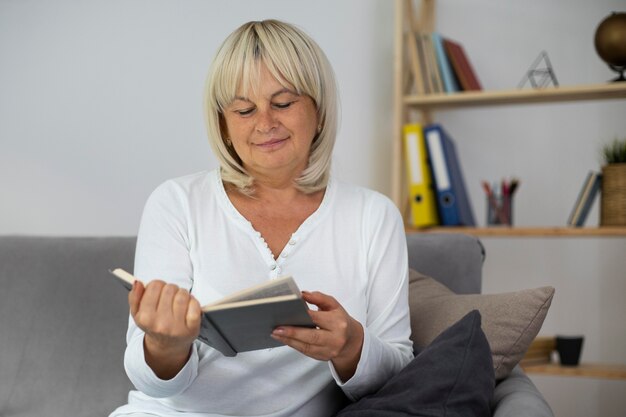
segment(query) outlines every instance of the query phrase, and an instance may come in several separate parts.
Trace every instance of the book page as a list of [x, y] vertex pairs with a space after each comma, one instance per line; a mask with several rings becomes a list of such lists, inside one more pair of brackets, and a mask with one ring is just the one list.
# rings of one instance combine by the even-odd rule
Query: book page
[[300, 290], [292, 277], [285, 277], [260, 284], [243, 290], [202, 307], [205, 307], [228, 303], [269, 298], [287, 295], [295, 295], [300, 296]]

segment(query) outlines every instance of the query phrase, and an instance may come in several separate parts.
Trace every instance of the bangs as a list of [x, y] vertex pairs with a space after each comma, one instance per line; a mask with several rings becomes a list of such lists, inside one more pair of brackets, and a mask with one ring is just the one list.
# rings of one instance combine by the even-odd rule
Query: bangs
[[264, 64], [273, 76], [283, 87], [295, 90], [297, 94], [310, 96], [319, 108], [322, 97], [322, 86], [320, 74], [316, 71], [319, 65], [315, 56], [310, 53], [311, 45], [301, 36], [295, 36], [285, 32], [285, 28], [278, 25], [268, 24], [266, 20], [264, 24], [257, 22], [251, 22], [243, 27], [226, 41], [218, 55], [226, 51], [231, 51], [220, 60], [222, 65], [215, 69], [214, 88], [214, 96], [217, 102], [217, 106], [221, 113], [238, 96], [248, 97], [250, 92], [255, 93], [259, 87], [261, 64]]

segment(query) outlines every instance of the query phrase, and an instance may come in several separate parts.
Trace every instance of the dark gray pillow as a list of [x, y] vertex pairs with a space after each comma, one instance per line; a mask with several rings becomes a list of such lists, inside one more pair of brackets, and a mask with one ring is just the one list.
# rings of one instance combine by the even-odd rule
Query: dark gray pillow
[[348, 406], [338, 413], [336, 417], [395, 417], [404, 416], [427, 417], [474, 417], [491, 415], [490, 402], [494, 392], [495, 380], [491, 351], [484, 333], [481, 328], [481, 316], [477, 310], [473, 310], [434, 339], [432, 343], [423, 350], [399, 373], [385, 384], [379, 391]]

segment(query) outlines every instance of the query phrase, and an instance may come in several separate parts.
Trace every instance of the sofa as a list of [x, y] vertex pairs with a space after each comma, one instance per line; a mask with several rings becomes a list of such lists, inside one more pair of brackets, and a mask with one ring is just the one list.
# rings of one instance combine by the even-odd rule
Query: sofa
[[[132, 271], [135, 242], [135, 237], [64, 237], [0, 236], [0, 417], [87, 417], [106, 416], [115, 408], [126, 401], [128, 391], [133, 389], [123, 370], [124, 341], [128, 318], [126, 290], [108, 275], [108, 269], [118, 266]], [[461, 294], [479, 293], [481, 289], [481, 271], [485, 253], [480, 241], [473, 237], [457, 234], [412, 234], [407, 236], [410, 267], [439, 281], [455, 292]], [[492, 403], [493, 416], [501, 417], [549, 417], [554, 415], [544, 398], [520, 368], [516, 366], [508, 376], [497, 383]]]

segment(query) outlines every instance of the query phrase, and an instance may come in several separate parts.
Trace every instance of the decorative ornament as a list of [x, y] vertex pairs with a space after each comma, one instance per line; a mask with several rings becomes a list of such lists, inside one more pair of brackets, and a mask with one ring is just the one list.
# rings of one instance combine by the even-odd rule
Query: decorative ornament
[[551, 83], [555, 87], [559, 86], [557, 79], [546, 51], [542, 51], [531, 65], [523, 78], [518, 85], [518, 88], [523, 88], [527, 81], [533, 88], [543, 88], [547, 86]]
[[602, 60], [607, 63], [610, 69], [615, 71], [620, 75], [612, 81], [626, 81], [624, 74], [626, 70], [626, 12], [614, 12], [602, 21], [596, 29], [595, 38], [595, 49]]

